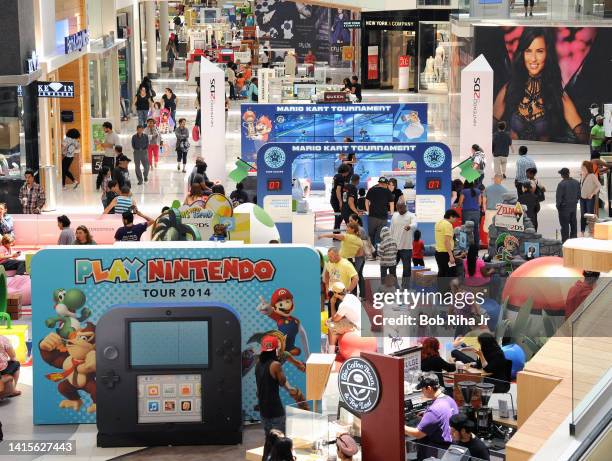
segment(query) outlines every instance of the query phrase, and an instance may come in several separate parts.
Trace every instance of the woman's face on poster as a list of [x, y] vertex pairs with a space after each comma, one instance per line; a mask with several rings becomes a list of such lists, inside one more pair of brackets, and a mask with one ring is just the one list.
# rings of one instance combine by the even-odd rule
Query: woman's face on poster
[[536, 77], [543, 71], [547, 54], [545, 41], [543, 37], [536, 37], [524, 52], [524, 60], [526, 69], [531, 77]]

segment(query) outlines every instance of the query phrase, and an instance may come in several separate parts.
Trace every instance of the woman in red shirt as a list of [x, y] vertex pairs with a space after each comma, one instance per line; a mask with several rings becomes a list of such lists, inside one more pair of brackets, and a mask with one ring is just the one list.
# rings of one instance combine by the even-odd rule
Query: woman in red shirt
[[424, 243], [421, 239], [421, 233], [418, 229], [414, 231], [413, 239], [412, 252], [412, 261], [415, 266], [420, 266], [425, 267], [424, 260]]

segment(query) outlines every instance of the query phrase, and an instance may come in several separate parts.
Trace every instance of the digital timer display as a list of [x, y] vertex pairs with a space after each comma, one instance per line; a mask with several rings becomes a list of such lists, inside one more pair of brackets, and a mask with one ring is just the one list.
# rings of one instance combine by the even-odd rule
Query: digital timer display
[[280, 191], [282, 187], [282, 183], [281, 179], [268, 179], [267, 182], [267, 190], [270, 191]]
[[433, 177], [429, 178], [426, 178], [426, 190], [440, 190], [441, 188], [441, 178]]

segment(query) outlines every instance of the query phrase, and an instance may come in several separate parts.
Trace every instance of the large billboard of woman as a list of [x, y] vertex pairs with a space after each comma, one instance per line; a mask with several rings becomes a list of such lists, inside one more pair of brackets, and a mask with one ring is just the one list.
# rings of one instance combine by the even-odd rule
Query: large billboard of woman
[[[334, 67], [349, 67], [350, 63], [342, 60], [342, 47], [351, 45], [351, 31], [343, 27], [343, 22], [352, 19], [350, 10], [319, 6], [297, 1], [271, 0], [255, 0], [255, 16], [260, 43], [268, 45], [272, 48], [278, 48], [283, 49], [292, 48], [297, 52], [299, 63], [310, 49], [315, 56], [317, 61], [323, 61]], [[280, 58], [284, 57], [281, 52]]]
[[602, 104], [612, 100], [612, 86], [609, 82], [612, 71], [612, 29], [599, 27], [537, 27], [507, 26], [501, 27], [479, 26], [475, 28], [474, 40], [475, 55], [484, 54], [494, 71], [494, 120], [505, 120], [514, 139], [578, 143], [587, 143], [589, 138], [591, 114], [589, 109], [592, 103]]

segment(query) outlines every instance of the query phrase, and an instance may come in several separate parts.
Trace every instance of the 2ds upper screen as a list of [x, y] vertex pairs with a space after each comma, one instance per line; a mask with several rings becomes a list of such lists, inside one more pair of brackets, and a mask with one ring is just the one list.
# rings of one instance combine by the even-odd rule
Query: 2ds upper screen
[[134, 367], [171, 367], [208, 366], [209, 333], [207, 321], [137, 321], [129, 323], [130, 339], [130, 365]]

